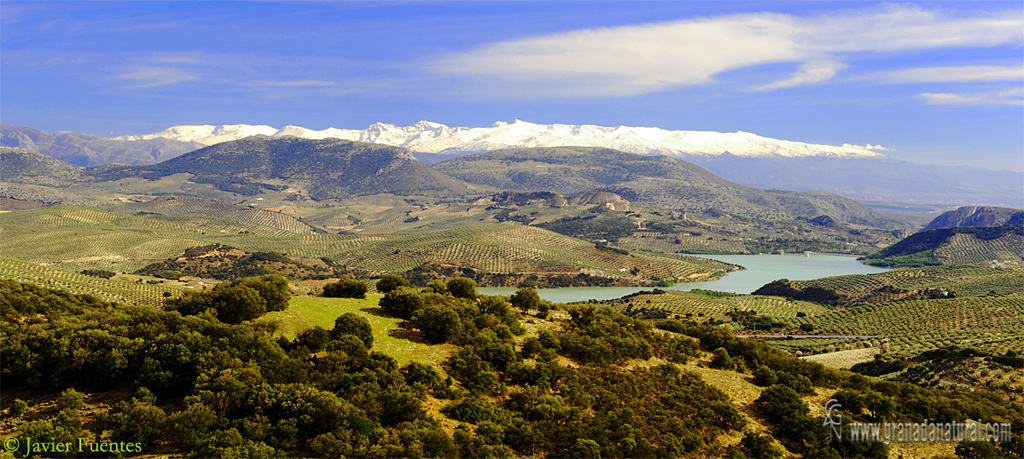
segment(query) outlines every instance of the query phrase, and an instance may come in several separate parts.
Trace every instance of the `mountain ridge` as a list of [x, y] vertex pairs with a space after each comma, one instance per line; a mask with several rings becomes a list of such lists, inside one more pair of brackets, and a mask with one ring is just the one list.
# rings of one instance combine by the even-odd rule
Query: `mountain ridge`
[[335, 138], [398, 146], [422, 153], [473, 153], [506, 148], [569, 146], [605, 147], [632, 153], [677, 156], [683, 154], [719, 155], [728, 152], [734, 155], [748, 157], [799, 157], [816, 156], [839, 157], [884, 157], [873, 150], [881, 147], [848, 145], [834, 146], [773, 139], [742, 131], [727, 133], [708, 131], [667, 130], [653, 127], [541, 124], [517, 120], [511, 123], [499, 121], [489, 127], [450, 127], [440, 123], [420, 121], [408, 127], [378, 122], [363, 130], [330, 128], [318, 131], [297, 126], [289, 126], [279, 129], [264, 125], [179, 125], [152, 134], [119, 136], [113, 140], [134, 141], [164, 139], [193, 142], [209, 145], [259, 134], [275, 137], [292, 136], [309, 139]]
[[934, 219], [920, 231], [957, 227], [995, 227], [1014, 224], [1019, 225], [1024, 224], [1024, 210], [1012, 208], [985, 206], [965, 206], [952, 211], [945, 212]]
[[529, 191], [548, 191], [566, 195], [587, 192], [603, 191], [617, 194], [626, 200], [686, 212], [721, 212], [742, 216], [771, 219], [784, 217], [828, 215], [843, 222], [881, 227], [894, 227], [898, 225], [854, 200], [825, 192], [803, 191], [760, 190], [729, 181], [695, 164], [665, 156], [647, 156], [603, 148], [581, 147], [559, 147], [498, 150], [465, 156], [434, 164], [433, 168], [447, 175], [469, 183], [506, 190]]

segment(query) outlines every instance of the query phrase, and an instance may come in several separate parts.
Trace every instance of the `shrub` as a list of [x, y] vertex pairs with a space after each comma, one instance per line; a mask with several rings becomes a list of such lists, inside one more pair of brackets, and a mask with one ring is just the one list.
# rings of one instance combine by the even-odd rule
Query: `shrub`
[[387, 293], [379, 302], [379, 306], [386, 312], [392, 316], [408, 320], [412, 318], [413, 314], [424, 307], [426, 303], [424, 296], [418, 291], [412, 288], [400, 288]]
[[374, 340], [373, 335], [372, 328], [368, 320], [363, 316], [351, 312], [341, 315], [336, 319], [332, 334], [335, 338], [345, 334], [352, 335], [363, 341], [367, 349], [371, 348]]
[[337, 298], [350, 298], [365, 299], [368, 288], [365, 282], [354, 280], [344, 275], [338, 282], [325, 285], [323, 289], [323, 296]]
[[446, 285], [449, 293], [458, 298], [475, 299], [476, 297], [476, 292], [477, 282], [471, 279], [464, 277], [459, 277], [449, 280]]
[[28, 406], [26, 402], [20, 399], [15, 399], [12, 404], [8, 411], [9, 416], [13, 418], [17, 418], [22, 416], [26, 411]]
[[447, 342], [459, 334], [463, 331], [463, 326], [458, 313], [451, 307], [444, 304], [438, 305], [430, 305], [418, 311], [412, 319], [413, 325], [424, 333], [424, 336], [429, 340], [436, 343]]
[[710, 368], [725, 369], [731, 369], [736, 365], [726, 349], [719, 347], [714, 352], [714, 356], [710, 364]]
[[180, 297], [166, 299], [164, 304], [168, 310], [175, 310], [184, 315], [196, 315], [212, 309], [219, 320], [225, 323], [235, 324], [257, 318], [269, 311], [284, 310], [290, 297], [287, 280], [279, 275], [269, 275], [261, 278], [244, 278], [220, 284], [210, 291], [198, 292], [188, 292]]
[[383, 294], [390, 292], [403, 287], [411, 287], [410, 282], [403, 277], [395, 274], [388, 274], [379, 280], [376, 285], [377, 291]]
[[91, 276], [109, 279], [116, 275], [114, 272], [105, 270], [97, 269], [87, 269], [82, 271], [81, 270], [81, 274]]
[[526, 287], [517, 290], [510, 298], [510, 303], [515, 307], [523, 311], [524, 313], [532, 309], [539, 309], [541, 302], [539, 295], [534, 288]]

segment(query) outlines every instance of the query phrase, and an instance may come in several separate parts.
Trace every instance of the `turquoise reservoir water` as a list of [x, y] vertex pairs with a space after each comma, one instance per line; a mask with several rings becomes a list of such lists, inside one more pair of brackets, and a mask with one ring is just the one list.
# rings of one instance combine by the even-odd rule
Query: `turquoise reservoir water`
[[[748, 294], [765, 284], [777, 279], [806, 280], [832, 276], [854, 274], [864, 274], [887, 271], [887, 269], [864, 265], [851, 256], [812, 253], [808, 255], [803, 254], [769, 255], [717, 255], [704, 257], [744, 266], [746, 270], [734, 271], [719, 280], [704, 282], [680, 283], [662, 289], [687, 291], [694, 289], [703, 289]], [[572, 287], [568, 288], [537, 289], [542, 299], [562, 303], [592, 299], [601, 300], [618, 298], [645, 289], [636, 287]], [[489, 288], [478, 288], [479, 292], [492, 295], [509, 295], [515, 292], [516, 288]]]

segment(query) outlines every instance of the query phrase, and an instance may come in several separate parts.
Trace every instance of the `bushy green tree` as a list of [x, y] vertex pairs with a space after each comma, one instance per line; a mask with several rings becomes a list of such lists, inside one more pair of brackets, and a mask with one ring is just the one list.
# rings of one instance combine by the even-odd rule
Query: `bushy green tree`
[[524, 313], [532, 309], [539, 309], [541, 302], [539, 295], [535, 289], [528, 287], [518, 289], [510, 298], [510, 301], [513, 306], [519, 309]]
[[425, 291], [432, 291], [433, 293], [444, 294], [448, 293], [448, 287], [441, 279], [436, 279], [429, 282], [425, 287]]
[[713, 354], [713, 358], [710, 364], [710, 368], [725, 369], [731, 369], [736, 365], [726, 349], [720, 347], [715, 350]]
[[364, 342], [366, 349], [371, 349], [374, 340], [372, 328], [369, 322], [365, 317], [355, 313], [350, 312], [342, 315], [336, 319], [332, 334], [335, 338], [346, 334], [355, 336]]
[[219, 320], [225, 323], [235, 324], [257, 318], [269, 311], [285, 309], [290, 298], [287, 280], [279, 275], [269, 275], [261, 278], [244, 278], [219, 284], [209, 291], [197, 292], [188, 292], [182, 296], [165, 300], [165, 305], [168, 310], [174, 310], [183, 315], [197, 315], [211, 309]]
[[389, 274], [382, 277], [376, 284], [377, 292], [384, 294], [403, 287], [411, 287], [410, 282], [403, 277], [395, 274]]
[[772, 437], [754, 432], [747, 432], [744, 436], [740, 443], [741, 446], [751, 458], [770, 458], [781, 457], [783, 454], [783, 450], [775, 445]]
[[387, 313], [393, 316], [407, 320], [412, 318], [414, 313], [426, 306], [426, 301], [423, 295], [415, 289], [411, 288], [400, 288], [387, 293], [379, 302], [379, 306]]
[[19, 399], [15, 399], [12, 404], [8, 411], [8, 415], [13, 418], [19, 418], [24, 414], [27, 409], [28, 405], [24, 400]]
[[352, 279], [347, 276], [342, 276], [338, 282], [328, 284], [323, 287], [323, 297], [350, 298], [365, 299], [368, 288], [365, 282]]
[[460, 334], [463, 330], [463, 325], [458, 313], [450, 306], [442, 304], [440, 305], [430, 305], [418, 311], [412, 319], [413, 326], [422, 331], [427, 339], [436, 343], [440, 343], [447, 342]]
[[476, 298], [476, 291], [477, 283], [472, 279], [464, 277], [457, 277], [450, 280], [445, 284], [449, 293], [457, 298], [474, 299]]
[[332, 332], [329, 331], [319, 326], [315, 326], [299, 333], [296, 340], [298, 344], [306, 346], [310, 351], [317, 352], [326, 348], [332, 339]]
[[112, 408], [108, 418], [108, 427], [111, 431], [111, 441], [140, 442], [144, 445], [149, 445], [166, 435], [167, 417], [163, 409], [137, 400], [133, 400], [129, 402], [120, 402]]

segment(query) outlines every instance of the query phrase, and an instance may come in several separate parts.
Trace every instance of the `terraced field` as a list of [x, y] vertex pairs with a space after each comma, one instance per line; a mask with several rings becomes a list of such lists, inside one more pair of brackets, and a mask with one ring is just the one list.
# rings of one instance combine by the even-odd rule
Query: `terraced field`
[[242, 232], [212, 231], [209, 221], [198, 227], [162, 216], [126, 215], [68, 206], [0, 213], [0, 249], [7, 256], [24, 261], [76, 270], [96, 268], [128, 272], [177, 255], [189, 247], [218, 243], [239, 248], [249, 252], [272, 251], [310, 258], [329, 257], [344, 265], [379, 271], [404, 271], [426, 263], [447, 263], [500, 273], [552, 271], [584, 272], [611, 277], [629, 277], [632, 270], [637, 269], [646, 277], [658, 276], [665, 279], [701, 280], [729, 270], [730, 266], [715, 261], [696, 258], [671, 258], [645, 253], [623, 254], [613, 250], [599, 249], [591, 243], [538, 228], [514, 224], [479, 223], [441, 231], [394, 232], [383, 234], [297, 234], [266, 226], [257, 231]]
[[986, 263], [992, 261], [1014, 260], [1019, 261], [1024, 260], [1024, 253], [1022, 249], [1024, 245], [1024, 236], [1014, 233], [1008, 233], [1001, 237], [990, 240], [983, 240], [972, 234], [959, 233], [952, 236], [946, 244], [934, 250], [933, 257], [945, 263]]
[[743, 253], [748, 251], [743, 242], [740, 238], [727, 238], [708, 236], [696, 236], [681, 234], [671, 235], [649, 232], [639, 232], [628, 237], [620, 238], [616, 245], [629, 250], [649, 250], [666, 253], [687, 252], [695, 253], [710, 252]]
[[63, 289], [79, 293], [93, 294], [109, 301], [137, 304], [159, 305], [163, 302], [165, 292], [176, 296], [182, 289], [166, 284], [152, 284], [135, 282], [119, 279], [106, 279], [20, 261], [4, 257], [0, 259], [0, 277], [35, 284], [46, 287]]
[[[262, 209], [242, 207], [219, 201], [189, 197], [172, 196], [157, 198], [144, 203], [133, 203], [116, 206], [117, 211], [123, 213], [134, 213], [141, 212], [179, 217], [174, 220], [190, 226], [199, 227], [217, 232], [267, 232], [264, 228], [278, 228], [280, 234], [313, 234], [317, 231], [311, 226], [291, 216]], [[146, 215], [150, 217], [157, 217], [154, 215]]]
[[774, 318], [783, 319], [787, 322], [793, 323], [800, 311], [810, 316], [817, 316], [833, 311], [819, 304], [800, 301], [790, 301], [780, 297], [753, 295], [738, 295], [727, 297], [714, 297], [695, 293], [676, 291], [666, 291], [659, 294], [642, 294], [629, 298], [627, 303], [617, 305], [620, 309], [625, 308], [625, 304], [632, 303], [634, 308], [641, 307], [646, 308], [663, 309], [673, 314], [685, 315], [690, 314], [697, 316], [702, 313], [705, 318], [725, 319], [725, 313], [736, 311], [751, 311]]
[[877, 339], [865, 340], [797, 340], [772, 342], [783, 348], [822, 350], [831, 345], [838, 349], [845, 349], [847, 344], [857, 347], [877, 346], [879, 339], [889, 338], [892, 351], [915, 355], [928, 350], [951, 345], [970, 347], [1001, 354], [1010, 349], [1019, 350], [1024, 339], [1024, 296], [1008, 296], [899, 301], [833, 311], [823, 314], [794, 319], [794, 324], [807, 323], [813, 325], [816, 333], [830, 335], [879, 335]]
[[990, 268], [982, 266], [949, 265], [925, 268], [900, 269], [872, 274], [864, 274], [829, 277], [805, 281], [796, 281], [792, 283], [796, 288], [819, 287], [832, 289], [843, 295], [854, 297], [864, 296], [881, 287], [890, 286], [906, 290], [934, 288], [942, 288], [954, 291], [960, 296], [976, 296], [988, 294], [1006, 295], [1016, 293], [1024, 293], [1024, 266], [1011, 266], [1004, 268]]

